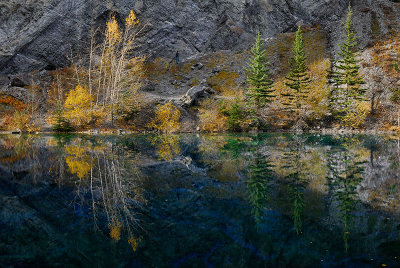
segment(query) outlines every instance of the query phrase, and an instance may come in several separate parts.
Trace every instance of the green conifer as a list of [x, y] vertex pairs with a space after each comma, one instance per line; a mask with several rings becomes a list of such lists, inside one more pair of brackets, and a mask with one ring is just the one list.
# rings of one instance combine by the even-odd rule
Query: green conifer
[[265, 51], [263, 42], [261, 38], [260, 33], [258, 33], [256, 40], [251, 50], [252, 57], [250, 61], [249, 68], [246, 69], [247, 73], [247, 81], [246, 79], [248, 85], [247, 100], [251, 107], [254, 105], [258, 108], [265, 106], [265, 104], [271, 102], [274, 96], [273, 81], [270, 77], [271, 77], [268, 66], [269, 62], [266, 56], [266, 51]]
[[359, 62], [356, 58], [358, 55], [358, 51], [357, 47], [358, 45], [355, 32], [353, 31], [352, 12], [351, 6], [349, 6], [346, 21], [344, 25], [345, 26], [346, 36], [345, 41], [340, 45], [339, 60], [334, 61], [333, 71], [331, 72], [330, 81], [333, 85], [330, 94], [330, 108], [335, 117], [343, 121], [345, 117], [354, 107], [355, 101], [360, 100], [364, 100], [365, 89], [360, 86], [364, 83], [359, 71], [360, 67]]
[[291, 59], [290, 64], [291, 67], [288, 76], [285, 78], [287, 79], [286, 86], [289, 87], [289, 91], [282, 95], [288, 97], [288, 102], [283, 103], [288, 111], [293, 112], [296, 116], [296, 120], [300, 116], [302, 116], [302, 110], [307, 102], [310, 86], [311, 80], [307, 71], [306, 60], [305, 47], [304, 42], [303, 33], [300, 25], [297, 30], [293, 50], [294, 55]]

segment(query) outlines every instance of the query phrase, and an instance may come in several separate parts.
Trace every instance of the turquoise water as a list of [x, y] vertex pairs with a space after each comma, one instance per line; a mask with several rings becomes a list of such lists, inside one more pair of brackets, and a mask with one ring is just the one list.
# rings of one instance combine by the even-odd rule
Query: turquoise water
[[400, 267], [400, 221], [399, 216], [400, 178], [400, 141], [390, 136], [339, 136], [278, 134], [228, 135], [158, 135], [94, 136], [0, 136], [0, 267], [367, 267]]

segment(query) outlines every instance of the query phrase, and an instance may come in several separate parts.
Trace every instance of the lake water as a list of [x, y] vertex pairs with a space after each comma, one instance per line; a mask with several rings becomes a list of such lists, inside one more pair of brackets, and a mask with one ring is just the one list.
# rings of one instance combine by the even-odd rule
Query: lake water
[[400, 179], [400, 141], [390, 136], [338, 136], [278, 134], [228, 135], [180, 135], [74, 136], [0, 136], [0, 267], [239, 267], [400, 267], [400, 219], [399, 215]]

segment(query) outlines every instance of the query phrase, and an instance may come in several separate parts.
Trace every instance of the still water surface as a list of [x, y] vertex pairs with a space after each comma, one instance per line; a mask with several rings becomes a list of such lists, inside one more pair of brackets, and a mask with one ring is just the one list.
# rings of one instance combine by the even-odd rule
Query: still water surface
[[0, 136], [0, 267], [249, 267], [400, 267], [400, 220], [399, 215], [400, 179], [400, 141], [388, 136], [344, 136], [261, 134], [257, 135], [185, 135], [75, 136]]

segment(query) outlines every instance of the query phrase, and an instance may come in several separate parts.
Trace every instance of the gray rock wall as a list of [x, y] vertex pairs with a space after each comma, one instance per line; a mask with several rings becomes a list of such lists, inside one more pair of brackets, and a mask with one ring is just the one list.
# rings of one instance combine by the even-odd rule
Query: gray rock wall
[[173, 57], [176, 50], [180, 50], [182, 58], [190, 57], [200, 52], [228, 49], [239, 50], [248, 46], [248, 42], [257, 31], [261, 32], [265, 38], [273, 36], [278, 33], [293, 30], [298, 21], [306, 24], [321, 23], [337, 19], [346, 7], [347, 0], [186, 0], [25, 0], [0, 0], [0, 74], [12, 74], [40, 69], [53, 69], [67, 64], [68, 56], [84, 49], [87, 45], [91, 30], [104, 25], [110, 13], [116, 14], [117, 18], [124, 18], [132, 8], [145, 26], [146, 33], [140, 41], [140, 50], [153, 57]]

